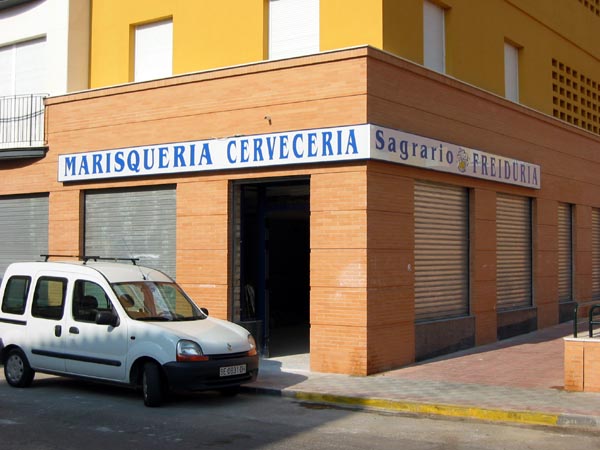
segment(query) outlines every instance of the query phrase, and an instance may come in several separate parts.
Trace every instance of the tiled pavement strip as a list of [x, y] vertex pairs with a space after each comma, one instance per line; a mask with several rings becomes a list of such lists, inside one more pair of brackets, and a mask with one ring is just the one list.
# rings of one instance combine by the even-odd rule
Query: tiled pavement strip
[[308, 355], [294, 355], [280, 358], [262, 359], [258, 381], [247, 386], [246, 390], [281, 395], [305, 401], [329, 403], [352, 408], [365, 408], [416, 414], [447, 416], [481, 420], [552, 426], [581, 428], [600, 432], [600, 393], [564, 392], [563, 337], [572, 335], [572, 324], [567, 323], [514, 338], [427, 361], [404, 368], [366, 377], [360, 377], [310, 372]]

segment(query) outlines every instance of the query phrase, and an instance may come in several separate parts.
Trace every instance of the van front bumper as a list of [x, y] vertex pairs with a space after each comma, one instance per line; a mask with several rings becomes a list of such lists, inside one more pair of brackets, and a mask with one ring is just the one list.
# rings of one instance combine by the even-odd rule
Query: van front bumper
[[[165, 374], [167, 378], [170, 389], [176, 391], [197, 391], [217, 389], [230, 387], [252, 382], [256, 380], [258, 373], [259, 360], [258, 355], [240, 357], [211, 359], [207, 361], [189, 362], [171, 362], [167, 363], [162, 366]], [[234, 368], [238, 368], [245, 365], [245, 373], [227, 374]]]

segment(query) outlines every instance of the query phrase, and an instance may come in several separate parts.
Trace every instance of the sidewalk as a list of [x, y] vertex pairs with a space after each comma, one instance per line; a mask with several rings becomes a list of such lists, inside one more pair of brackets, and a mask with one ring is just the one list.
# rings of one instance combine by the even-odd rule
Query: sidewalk
[[572, 323], [566, 323], [525, 335], [430, 360], [404, 368], [366, 377], [309, 372], [309, 355], [297, 355], [262, 360], [258, 381], [246, 386], [247, 390], [291, 397], [299, 400], [333, 404], [356, 408], [369, 408], [416, 414], [447, 416], [535, 425], [582, 428], [600, 431], [600, 394], [563, 391], [563, 337], [572, 335]]

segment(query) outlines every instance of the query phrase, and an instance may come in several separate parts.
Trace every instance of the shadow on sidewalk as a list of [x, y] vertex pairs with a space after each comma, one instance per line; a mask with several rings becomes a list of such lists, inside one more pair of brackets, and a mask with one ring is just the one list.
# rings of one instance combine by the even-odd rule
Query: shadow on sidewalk
[[297, 358], [291, 361], [284, 358], [271, 358], [260, 360], [258, 379], [253, 383], [245, 386], [248, 388], [257, 388], [271, 390], [276, 393], [286, 388], [292, 387], [307, 380], [308, 376], [302, 375], [301, 372], [308, 371], [308, 363], [303, 359]]
[[515, 337], [419, 362], [403, 368], [387, 372], [381, 375], [400, 378], [430, 380], [494, 386], [504, 386], [553, 389], [562, 389], [564, 385], [564, 337], [572, 336], [572, 321]]

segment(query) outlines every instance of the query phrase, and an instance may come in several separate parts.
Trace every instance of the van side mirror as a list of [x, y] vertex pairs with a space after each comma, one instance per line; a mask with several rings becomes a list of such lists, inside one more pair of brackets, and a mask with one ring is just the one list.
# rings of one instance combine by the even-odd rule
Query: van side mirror
[[201, 307], [200, 309], [207, 317], [209, 314], [209, 312], [207, 308], [203, 307]]
[[99, 325], [108, 325], [116, 328], [119, 324], [119, 317], [111, 311], [101, 311], [97, 313], [95, 323]]

